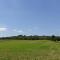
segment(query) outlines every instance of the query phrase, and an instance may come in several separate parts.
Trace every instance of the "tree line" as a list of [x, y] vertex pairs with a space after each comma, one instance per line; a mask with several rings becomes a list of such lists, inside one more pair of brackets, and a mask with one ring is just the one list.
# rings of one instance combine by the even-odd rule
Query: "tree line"
[[19, 35], [17, 36], [5, 37], [0, 37], [0, 41], [2, 39], [3, 40], [7, 39], [10, 40], [8, 39], [13, 40], [49, 40], [56, 41], [60, 41], [60, 36], [54, 36], [56, 35], [48, 36], [44, 36], [32, 35], [28, 36], [24, 35]]

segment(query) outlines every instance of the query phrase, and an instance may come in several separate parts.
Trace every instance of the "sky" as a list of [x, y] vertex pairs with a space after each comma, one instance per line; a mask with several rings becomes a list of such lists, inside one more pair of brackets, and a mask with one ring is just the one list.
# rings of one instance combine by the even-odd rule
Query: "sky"
[[52, 34], [56, 35], [60, 35], [60, 0], [0, 0], [0, 37], [11, 36], [24, 34], [22, 35], [54, 35]]

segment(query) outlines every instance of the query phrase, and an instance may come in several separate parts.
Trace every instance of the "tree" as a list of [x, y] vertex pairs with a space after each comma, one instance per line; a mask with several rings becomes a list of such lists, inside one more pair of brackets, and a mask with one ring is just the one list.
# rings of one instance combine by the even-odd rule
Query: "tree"
[[57, 40], [55, 36], [56, 35], [52, 35], [52, 41], [57, 41]]

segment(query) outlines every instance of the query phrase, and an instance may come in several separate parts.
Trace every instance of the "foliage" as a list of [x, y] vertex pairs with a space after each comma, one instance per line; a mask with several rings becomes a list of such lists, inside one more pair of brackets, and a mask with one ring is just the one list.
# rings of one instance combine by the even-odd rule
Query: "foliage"
[[5, 40], [6, 39], [10, 40], [9, 39], [22, 40], [49, 40], [56, 41], [60, 41], [60, 36], [54, 36], [56, 35], [48, 36], [44, 36], [32, 35], [28, 36], [24, 35], [20, 35], [16, 36], [6, 37], [1, 37], [0, 39]]

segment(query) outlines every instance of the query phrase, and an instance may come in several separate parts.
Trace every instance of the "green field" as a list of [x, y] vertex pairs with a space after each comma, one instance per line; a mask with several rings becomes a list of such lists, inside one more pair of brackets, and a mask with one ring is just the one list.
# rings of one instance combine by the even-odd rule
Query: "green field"
[[60, 60], [60, 42], [56, 42], [44, 40], [38, 41], [40, 40], [32, 40], [34, 41], [30, 40], [11, 40], [7, 41], [9, 40], [2, 41], [1, 39], [0, 44], [0, 60]]

